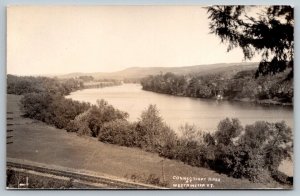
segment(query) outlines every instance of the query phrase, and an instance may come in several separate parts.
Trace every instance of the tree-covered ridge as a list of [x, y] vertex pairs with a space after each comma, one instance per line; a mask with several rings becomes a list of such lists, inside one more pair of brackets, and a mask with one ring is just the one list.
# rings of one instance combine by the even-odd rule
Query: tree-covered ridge
[[[294, 41], [294, 8], [290, 6], [213, 6], [208, 7], [207, 11], [209, 15], [210, 22], [209, 27], [212, 33], [220, 37], [221, 41], [228, 44], [228, 52], [234, 48], [239, 47], [243, 50], [245, 60], [246, 59], [251, 59], [256, 54], [261, 54], [262, 58], [255, 76], [275, 74], [284, 71], [287, 69], [291, 69], [290, 74], [288, 74], [288, 78], [293, 77]], [[255, 16], [251, 15], [251, 10], [256, 11]]]
[[246, 70], [233, 74], [229, 74], [225, 73], [205, 75], [205, 76], [195, 74], [193, 75], [176, 75], [172, 73], [169, 73], [146, 77], [141, 82], [143, 89], [160, 93], [190, 97], [205, 98], [216, 98], [221, 95], [225, 99], [258, 102], [265, 102], [281, 104], [292, 104], [293, 100], [293, 80], [286, 80], [286, 78], [288, 71], [277, 74], [273, 76], [261, 76], [257, 78], [254, 78], [255, 70]]

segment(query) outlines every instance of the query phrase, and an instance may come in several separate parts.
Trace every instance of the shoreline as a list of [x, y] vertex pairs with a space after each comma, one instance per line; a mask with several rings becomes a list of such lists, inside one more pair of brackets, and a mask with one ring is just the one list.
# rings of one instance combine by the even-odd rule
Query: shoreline
[[259, 105], [270, 106], [277, 106], [292, 107], [294, 106], [293, 103], [284, 103], [270, 99], [256, 100], [255, 100], [248, 98], [243, 98], [237, 99], [239, 98], [230, 99], [226, 98], [226, 97], [220, 100], [219, 100], [216, 98], [215, 97], [211, 98], [194, 97], [183, 95], [170, 94], [166, 93], [153, 91], [151, 90], [147, 90], [142, 88], [141, 90], [147, 91], [149, 92], [153, 92], [155, 93], [167, 95], [179, 97], [197, 98], [201, 99], [212, 100], [220, 101], [225, 100], [231, 102], [232, 102], [251, 103]]

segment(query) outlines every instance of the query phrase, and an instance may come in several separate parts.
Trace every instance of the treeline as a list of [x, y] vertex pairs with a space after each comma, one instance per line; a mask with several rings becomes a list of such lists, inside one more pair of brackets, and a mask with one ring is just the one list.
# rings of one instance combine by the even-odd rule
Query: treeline
[[234, 74], [225, 73], [205, 75], [176, 75], [172, 73], [169, 73], [146, 77], [147, 78], [142, 79], [141, 84], [144, 90], [174, 95], [202, 98], [215, 98], [219, 95], [225, 99], [258, 102], [262, 102], [262, 100], [268, 100], [273, 103], [285, 103], [292, 104], [293, 100], [293, 83], [292, 79], [287, 79], [288, 72], [281, 73], [270, 76], [261, 76], [255, 79], [255, 70], [245, 70]]
[[46, 93], [66, 95], [74, 91], [87, 88], [100, 88], [112, 86], [121, 85], [121, 83], [119, 80], [109, 79], [99, 79], [95, 80], [92, 76], [82, 76], [75, 78], [68, 78], [68, 79], [53, 77], [55, 78], [44, 77], [22, 76], [16, 76], [8, 74], [7, 77], [7, 94], [14, 94], [21, 95], [34, 92], [37, 93], [42, 93], [40, 92]]
[[[178, 135], [168, 126], [164, 122], [160, 116], [158, 110], [155, 105], [151, 105], [142, 112], [141, 116], [137, 122], [130, 122], [127, 120], [128, 114], [114, 108], [103, 100], [99, 100], [96, 105], [91, 105], [87, 103], [83, 103], [64, 98], [62, 93], [44, 90], [50, 87], [45, 86], [37, 92], [37, 87], [27, 93], [18, 93], [23, 95], [21, 102], [23, 106], [24, 116], [39, 120], [58, 128], [65, 129], [70, 132], [75, 132], [79, 135], [85, 135], [98, 138], [99, 141], [123, 146], [140, 148], [148, 151], [157, 153], [161, 156], [166, 158], [179, 160], [192, 166], [205, 167], [210, 168], [221, 173], [238, 178], [246, 178], [254, 182], [273, 182], [274, 179], [282, 183], [292, 183], [291, 179], [282, 173], [278, 171], [278, 166], [283, 160], [291, 157], [292, 151], [292, 131], [284, 122], [270, 123], [262, 121], [243, 127], [238, 119], [226, 119], [220, 122], [215, 133], [206, 133], [202, 132], [194, 126], [188, 125], [181, 127], [182, 134]], [[49, 83], [41, 83], [46, 86]], [[19, 81], [26, 78], [21, 77]]]
[[94, 77], [90, 76], [78, 76], [80, 77], [76, 77], [75, 79], [83, 83], [82, 88], [82, 89], [93, 88], [101, 88], [113, 86], [117, 86], [122, 84], [120, 80], [112, 79], [108, 79], [104, 78], [100, 79], [95, 79]]
[[80, 89], [83, 87], [83, 82], [80, 81], [75, 79], [63, 79], [59, 80], [54, 78], [42, 77], [25, 76], [21, 76], [7, 75], [7, 93], [10, 94], [14, 94], [21, 95], [29, 93], [47, 93], [56, 94], [67, 95], [73, 91]]

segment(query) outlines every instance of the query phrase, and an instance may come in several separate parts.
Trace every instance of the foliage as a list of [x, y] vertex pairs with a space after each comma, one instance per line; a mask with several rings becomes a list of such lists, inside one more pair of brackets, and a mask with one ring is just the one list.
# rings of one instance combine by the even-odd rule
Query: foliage
[[67, 129], [67, 131], [72, 132], [76, 132], [80, 135], [85, 135], [92, 136], [91, 130], [90, 130], [88, 122], [89, 117], [90, 109], [89, 109], [85, 111], [84, 112], [77, 115], [74, 120], [71, 120], [69, 125]]
[[24, 116], [42, 121], [55, 126], [58, 128], [64, 128], [68, 129], [70, 121], [74, 119], [77, 115], [87, 110], [90, 106], [89, 104], [71, 100], [55, 94], [45, 93], [29, 93], [25, 94], [21, 100], [23, 106]]
[[187, 123], [183, 126], [180, 126], [179, 129], [179, 133], [180, 131], [181, 135], [180, 139], [183, 141], [188, 142], [186, 141], [192, 142], [196, 142], [198, 144], [203, 144], [204, 142], [204, 135], [202, 131], [197, 128], [194, 124], [192, 125], [191, 125]]
[[190, 165], [197, 166], [204, 166], [205, 161], [204, 158], [203, 154], [205, 149], [204, 144], [204, 134], [193, 125], [185, 124], [186, 125], [180, 127], [180, 137], [177, 138], [177, 141], [169, 151], [164, 151], [161, 155], [165, 157], [179, 160]]
[[55, 126], [58, 128], [62, 128], [69, 129], [69, 125], [70, 121], [74, 119], [77, 115], [88, 109], [90, 105], [86, 103], [82, 103], [68, 99], [65, 99], [64, 96], [75, 90], [81, 88], [81, 84], [76, 80], [72, 79], [60, 80], [54, 78], [40, 77], [31, 77], [27, 76], [21, 77], [11, 75], [7, 75], [7, 93], [22, 95], [21, 103], [23, 107], [24, 116], [42, 121]]
[[41, 121], [45, 122], [48, 115], [47, 111], [49, 106], [49, 103], [52, 103], [54, 98], [53, 96], [48, 93], [27, 93], [29, 94], [25, 94], [21, 100], [22, 108], [25, 117], [36, 119]]
[[277, 170], [278, 171], [273, 171], [272, 174], [272, 178], [273, 178], [278, 182], [282, 184], [294, 185], [293, 184], [293, 177], [289, 177], [285, 174]]
[[[7, 75], [7, 93], [10, 94], [15, 94], [19, 95], [32, 92], [39, 92], [42, 90], [39, 82], [36, 81], [37, 79], [33, 77], [19, 77], [11, 75]], [[33, 85], [34, 84], [36, 85]]]
[[113, 144], [117, 144], [123, 146], [133, 147], [137, 146], [137, 135], [135, 131], [135, 124], [130, 123], [127, 121], [123, 119], [119, 119], [105, 123], [104, 124], [98, 137], [100, 141]]
[[93, 137], [98, 137], [100, 131], [105, 123], [119, 119], [124, 120], [128, 117], [128, 114], [114, 108], [105, 101], [102, 98], [101, 100], [97, 100], [97, 105], [93, 105], [84, 113], [77, 116], [72, 123], [74, 127], [73, 129], [79, 133], [81, 135], [89, 135]]
[[224, 99], [235, 100], [241, 100], [245, 99], [249, 101], [271, 100], [278, 103], [293, 103], [293, 80], [286, 80], [287, 72], [280, 73], [274, 76], [261, 76], [255, 79], [253, 76], [254, 74], [254, 70], [244, 70], [230, 76], [224, 73], [217, 74], [199, 75], [196, 74], [188, 76], [180, 76], [169, 73], [143, 78], [141, 82], [143, 89], [156, 92], [182, 96], [205, 98], [216, 98], [217, 95], [222, 95]]
[[[228, 52], [234, 48], [239, 47], [243, 50], [245, 60], [246, 59], [251, 59], [257, 53], [262, 54], [262, 58], [255, 76], [261, 75], [274, 74], [286, 70], [288, 67], [293, 69], [294, 47], [294, 9], [290, 6], [266, 6], [262, 7], [250, 6], [210, 6], [207, 11], [208, 11], [210, 22], [209, 27], [212, 33], [220, 37], [222, 42], [228, 42]], [[257, 11], [256, 16], [251, 16], [251, 10]], [[291, 71], [289, 76], [293, 76]]]
[[155, 89], [156, 92], [164, 93], [169, 94], [179, 95], [184, 94], [184, 88], [185, 90], [187, 84], [184, 76], [176, 75], [172, 73], [167, 73], [163, 75], [151, 76], [148, 77], [150, 78], [144, 79], [141, 82], [143, 86], [143, 89]]
[[210, 167], [222, 173], [225, 173], [231, 176], [239, 178], [244, 177], [256, 182], [261, 182], [270, 180], [271, 176], [277, 176], [279, 164], [284, 160], [291, 157], [292, 149], [292, 133], [290, 128], [286, 126], [285, 122], [270, 123], [262, 121], [255, 122], [253, 125], [247, 125], [244, 129], [236, 119], [229, 120], [228, 118], [219, 123], [218, 129], [212, 137], [216, 142], [207, 145], [207, 147], [212, 149], [213, 156], [207, 158]]
[[236, 158], [234, 155], [235, 151], [235, 142], [237, 138], [241, 133], [243, 128], [240, 123], [241, 122], [237, 119], [232, 119], [226, 118], [219, 123], [217, 131], [214, 133], [212, 137], [214, 141], [212, 145], [208, 145], [208, 148], [211, 148], [213, 151], [213, 158], [212, 158], [210, 163], [212, 168], [220, 172], [230, 174], [230, 173], [235, 167], [234, 163]]
[[243, 127], [242, 127], [240, 122], [238, 119], [234, 118], [230, 120], [231, 119], [227, 118], [219, 122], [218, 128], [214, 136], [217, 144], [222, 144], [226, 146], [233, 144], [235, 138], [236, 138], [241, 134]]
[[83, 86], [81, 82], [74, 79], [59, 80], [54, 78], [42, 77], [22, 76], [7, 75], [7, 93], [9, 94], [13, 94], [22, 95], [28, 93], [49, 93], [54, 94], [67, 95], [71, 92], [79, 89]]
[[78, 79], [82, 80], [84, 82], [89, 82], [94, 80], [94, 77], [92, 76], [79, 76]]
[[174, 131], [163, 122], [161, 117], [159, 116], [159, 112], [156, 107], [156, 105], [149, 105], [149, 106], [146, 110], [142, 112], [141, 117], [141, 118], [137, 124], [136, 129], [138, 137], [138, 146], [149, 151], [157, 152], [161, 153], [164, 150], [172, 148], [176, 140], [176, 135]]

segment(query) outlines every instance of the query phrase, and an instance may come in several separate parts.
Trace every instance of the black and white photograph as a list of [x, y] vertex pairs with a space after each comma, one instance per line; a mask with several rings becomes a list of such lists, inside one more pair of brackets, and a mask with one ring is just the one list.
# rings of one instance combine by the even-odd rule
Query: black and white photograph
[[117, 189], [175, 190], [258, 189], [293, 189], [294, 167], [294, 24], [294, 7], [289, 5], [60, 5], [8, 5], [6, 9], [6, 101], [6, 189], [68, 189], [98, 190]]

